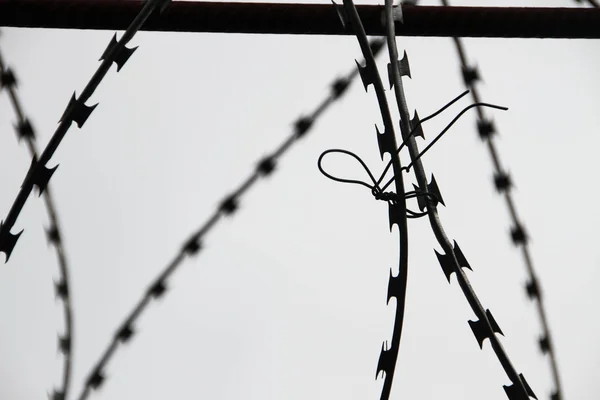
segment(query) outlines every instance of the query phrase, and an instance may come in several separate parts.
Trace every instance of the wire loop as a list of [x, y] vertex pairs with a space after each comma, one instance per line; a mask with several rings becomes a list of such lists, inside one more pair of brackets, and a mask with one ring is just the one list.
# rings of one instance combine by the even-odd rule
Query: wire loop
[[[337, 149], [329, 149], [321, 153], [317, 161], [317, 165], [320, 172], [328, 178], [337, 182], [352, 184], [357, 184], [369, 188], [375, 199], [387, 202], [393, 204], [399, 201], [399, 194], [392, 192], [385, 192], [385, 189], [389, 187], [395, 178], [393, 176], [384, 186], [379, 186], [392, 165], [391, 159], [387, 164], [377, 181], [364, 161], [355, 153], [348, 150], [335, 148]], [[372, 185], [366, 182], [358, 180], [337, 177], [325, 171], [322, 165], [323, 158], [329, 153], [338, 153], [348, 155], [357, 160], [366, 172], [371, 180]], [[413, 165], [457, 122], [468, 110], [479, 107], [488, 107], [502, 110], [506, 110], [509, 108], [488, 103], [477, 102], [463, 108], [429, 144], [418, 155], [408, 166], [401, 167], [401, 171], [409, 172]], [[405, 138], [396, 151], [398, 155], [402, 149], [416, 133], [424, 122], [433, 119], [471, 91], [467, 90], [446, 104], [438, 110], [419, 121]], [[404, 195], [405, 199], [416, 198], [420, 196], [425, 198], [435, 205], [441, 202], [436, 194], [425, 191], [413, 191], [408, 192]], [[407, 209], [407, 218], [419, 218], [428, 214], [426, 212], [416, 212]]]

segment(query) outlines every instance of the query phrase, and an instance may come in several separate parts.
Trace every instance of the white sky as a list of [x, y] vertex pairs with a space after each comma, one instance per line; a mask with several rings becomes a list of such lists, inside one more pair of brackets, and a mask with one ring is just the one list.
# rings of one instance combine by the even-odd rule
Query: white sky
[[[389, 268], [397, 269], [398, 233], [388, 231], [387, 207], [364, 188], [332, 182], [319, 173], [315, 162], [322, 151], [335, 147], [356, 151], [376, 173], [382, 169], [373, 124], [381, 124], [374, 93], [355, 81], [348, 92], [282, 160], [275, 175], [259, 183], [242, 199], [240, 212], [220, 223], [205, 240], [205, 250], [182, 266], [163, 301], [153, 304], [135, 327], [138, 333], [106, 368], [107, 381], [93, 399], [378, 399], [383, 380], [374, 380], [381, 343], [391, 337], [395, 304], [385, 305]], [[141, 46], [119, 74], [113, 67], [88, 104], [101, 103], [81, 131], [73, 126], [49, 165], [61, 164], [51, 182], [60, 215], [69, 260], [75, 320], [73, 398], [119, 324], [155, 276], [178, 251], [183, 240], [209, 217], [222, 198], [246, 178], [258, 159], [275, 149], [291, 132], [291, 124], [300, 114], [310, 112], [327, 92], [334, 77], [350, 70], [361, 56], [355, 37], [333, 37], [160, 33], [141, 32], [130, 43]], [[517, 207], [531, 236], [533, 258], [542, 284], [567, 399], [597, 399], [600, 394], [600, 351], [597, 315], [600, 257], [597, 250], [599, 215], [595, 208], [600, 118], [600, 42], [591, 40], [466, 39], [467, 56], [479, 66], [485, 82], [479, 86], [484, 101], [509, 106], [509, 112], [494, 112], [501, 158], [515, 181]], [[491, 161], [475, 130], [475, 112], [468, 113], [423, 159], [427, 174], [434, 173], [447, 206], [439, 211], [450, 238], [457, 240], [474, 270], [466, 272], [485, 307], [490, 309], [507, 337], [500, 339], [518, 370], [523, 373], [540, 399], [548, 398], [551, 388], [548, 361], [538, 350], [539, 321], [523, 288], [526, 276], [520, 253], [510, 245], [508, 211], [493, 187]], [[481, 351], [466, 321], [475, 318], [454, 279], [449, 286], [432, 250], [439, 248], [424, 218], [409, 222], [409, 277], [405, 321], [392, 399], [506, 399], [502, 386], [509, 383], [487, 341]], [[56, 335], [63, 329], [62, 308], [54, 300], [52, 279], [58, 275], [55, 257], [42, 232], [47, 219], [42, 200], [31, 196], [13, 231], [25, 230], [9, 262], [0, 268], [0, 399], [40, 399], [58, 383], [63, 362], [56, 349]], [[43, 146], [47, 143], [73, 91], [81, 92], [114, 32], [3, 28], [0, 50], [20, 81], [19, 95]], [[454, 45], [448, 38], [398, 38], [399, 50], [407, 49], [413, 78], [405, 81], [409, 108], [425, 117], [464, 90]], [[24, 145], [18, 146], [11, 126], [15, 116], [4, 92], [0, 96], [0, 216], [7, 214], [30, 163]], [[364, 177], [357, 163], [333, 155], [326, 165], [337, 174], [352, 178]], [[462, 108], [456, 106], [424, 127], [429, 140]], [[511, 2], [491, 1], [484, 5], [575, 6], [571, 0]], [[454, 1], [455, 5], [482, 5], [482, 1]], [[387, 51], [379, 57], [381, 73], [387, 61]]]

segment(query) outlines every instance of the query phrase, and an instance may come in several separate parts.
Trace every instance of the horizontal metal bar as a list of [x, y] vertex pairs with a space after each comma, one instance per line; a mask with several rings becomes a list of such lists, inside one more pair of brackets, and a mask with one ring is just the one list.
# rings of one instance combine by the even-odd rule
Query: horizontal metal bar
[[[570, 8], [464, 7], [445, 7], [404, 5], [402, 9], [404, 24], [397, 24], [396, 33], [401, 36], [540, 38], [600, 38], [600, 9]], [[332, 4], [293, 4], [186, 2], [173, 1], [161, 15], [152, 15], [142, 29], [150, 31], [202, 32], [327, 35], [348, 35], [352, 32], [342, 26]], [[142, 7], [142, 0], [0, 0], [0, 26], [40, 28], [124, 30]], [[383, 6], [361, 5], [357, 7], [368, 35], [384, 35], [381, 18]]]

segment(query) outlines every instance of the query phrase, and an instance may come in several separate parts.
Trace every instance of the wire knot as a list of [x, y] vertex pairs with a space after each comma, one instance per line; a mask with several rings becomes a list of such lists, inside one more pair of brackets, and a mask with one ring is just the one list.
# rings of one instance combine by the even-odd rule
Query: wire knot
[[378, 186], [374, 186], [371, 191], [375, 199], [378, 200], [389, 202], [393, 202], [394, 203], [398, 201], [398, 196], [396, 193], [392, 192], [383, 192]]

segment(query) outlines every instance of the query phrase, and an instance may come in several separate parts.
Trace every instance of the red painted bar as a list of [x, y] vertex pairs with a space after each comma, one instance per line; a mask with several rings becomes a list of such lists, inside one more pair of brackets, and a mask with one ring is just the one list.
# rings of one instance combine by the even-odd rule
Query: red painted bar
[[[401, 36], [551, 38], [600, 38], [600, 9], [580, 8], [463, 7], [407, 6], [403, 7], [404, 24], [397, 24], [397, 34]], [[162, 15], [152, 15], [142, 29], [150, 31], [246, 33], [262, 34], [348, 35], [353, 33], [343, 28], [332, 4], [291, 4], [191, 2], [172, 1]], [[142, 0], [0, 0], [0, 26], [40, 28], [124, 30], [143, 5]], [[356, 6], [368, 35], [383, 35], [381, 20], [382, 6], [370, 5]]]

